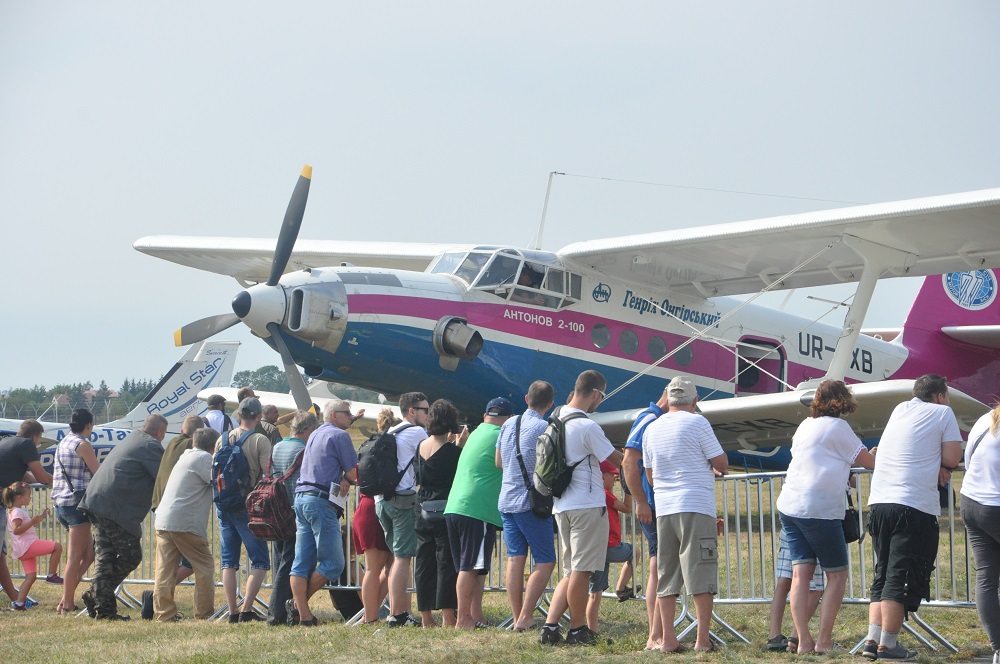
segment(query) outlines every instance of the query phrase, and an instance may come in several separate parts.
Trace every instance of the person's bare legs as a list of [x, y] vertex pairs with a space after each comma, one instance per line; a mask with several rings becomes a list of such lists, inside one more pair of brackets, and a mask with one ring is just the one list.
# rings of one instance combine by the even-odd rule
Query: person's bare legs
[[[814, 650], [821, 653], [831, 650], [833, 646], [832, 637], [832, 630], [843, 599], [848, 573], [846, 569], [834, 572], [826, 572], [827, 581], [823, 595], [822, 607], [820, 615], [820, 625], [818, 638]], [[809, 604], [812, 604], [811, 600], [814, 593], [810, 593]], [[811, 610], [815, 612], [815, 605], [811, 605]]]
[[594, 592], [589, 594], [586, 610], [586, 622], [588, 629], [596, 633], [598, 629], [599, 610], [603, 594], [602, 592]]
[[456, 627], [460, 629], [474, 629], [476, 622], [474, 615], [474, 607], [479, 574], [475, 571], [459, 571], [457, 576], [456, 589], [458, 604]]
[[646, 647], [650, 649], [658, 648], [662, 642], [663, 636], [662, 627], [659, 615], [659, 606], [656, 595], [656, 589], [658, 582], [658, 574], [656, 557], [652, 556], [649, 560], [649, 569], [646, 590], [646, 603], [647, 617], [649, 624], [649, 632]]
[[672, 652], [677, 650], [679, 645], [673, 623], [675, 618], [677, 595], [669, 595], [664, 597], [657, 597], [656, 600], [661, 626], [661, 643], [660, 647], [663, 652]]
[[772, 599], [770, 604], [769, 619], [769, 639], [774, 638], [782, 634], [782, 625], [786, 602], [791, 587], [792, 579], [785, 577], [777, 577], [775, 584]]
[[58, 573], [62, 555], [62, 545], [56, 541], [53, 551], [50, 555], [48, 569], [48, 575], [50, 576], [59, 574]]
[[586, 624], [586, 617], [587, 603], [589, 596], [589, 585], [592, 573], [588, 571], [577, 571], [573, 570], [570, 575], [567, 586], [566, 594], [570, 615], [570, 629], [576, 629]]
[[66, 611], [75, 606], [75, 592], [83, 577], [95, 558], [90, 524], [86, 523], [68, 529], [68, 541], [66, 561], [63, 575], [64, 579], [63, 592], [61, 603]]
[[407, 590], [411, 573], [412, 559], [408, 557], [396, 557], [390, 570], [389, 577], [389, 589], [390, 611], [391, 615], [398, 615], [405, 612], [409, 613], [411, 606], [411, 595]]
[[229, 610], [230, 615], [238, 614], [240, 609], [238, 604], [237, 591], [237, 574], [238, 570], [233, 568], [224, 568], [221, 573], [224, 592]]
[[[383, 588], [384, 570], [392, 559], [392, 555], [387, 551], [369, 548], [365, 552], [365, 571], [362, 581], [362, 600], [365, 612], [364, 623], [372, 623], [378, 620], [378, 612], [384, 597]], [[385, 585], [387, 591], [387, 578]]]
[[183, 581], [190, 577], [194, 574], [194, 570], [186, 567], [180, 564], [175, 571], [175, 584], [179, 584]]
[[515, 628], [528, 629], [534, 624], [534, 614], [540, 598], [547, 587], [556, 562], [537, 563], [528, 578], [520, 612], [514, 624]]
[[793, 564], [791, 586], [789, 592], [792, 618], [798, 640], [797, 652], [800, 654], [812, 652], [816, 645], [809, 628], [809, 622], [812, 616], [809, 606], [809, 582], [813, 575], [815, 568], [815, 563]]
[[524, 572], [527, 556], [512, 556], [508, 558], [505, 576], [506, 591], [511, 608], [514, 628], [520, 628], [525, 626], [519, 624], [520, 617], [522, 612], [525, 591]]
[[550, 604], [549, 611], [545, 624], [557, 625], [568, 609], [567, 591], [569, 583], [569, 576], [564, 576], [557, 584], [554, 590], [552, 600]]
[[[314, 570], [308, 579], [298, 576], [291, 575], [289, 578], [290, 586], [296, 609], [299, 614], [300, 623], [312, 620], [314, 616], [309, 607], [309, 599], [327, 583], [327, 579]], [[252, 610], [252, 603], [249, 609], [244, 602], [244, 611]], [[249, 579], [247, 596], [249, 597]]]
[[11, 601], [15, 601], [17, 599], [18, 589], [14, 586], [7, 563], [7, 556], [4, 552], [0, 557], [0, 585]]
[[710, 650], [712, 646], [710, 635], [714, 597], [713, 593], [701, 593], [692, 596], [695, 606], [696, 618], [698, 622], [696, 633], [696, 637], [695, 650]]
[[[243, 612], [248, 612], [252, 611], [257, 594], [261, 586], [267, 570], [259, 569], [251, 569], [246, 582], [244, 595]], [[235, 585], [235, 576], [234, 578], [234, 587]]]

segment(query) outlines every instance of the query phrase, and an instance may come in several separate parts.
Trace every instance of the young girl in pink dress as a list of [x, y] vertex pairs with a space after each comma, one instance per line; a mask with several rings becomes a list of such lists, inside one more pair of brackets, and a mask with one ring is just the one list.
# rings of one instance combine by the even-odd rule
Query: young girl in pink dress
[[63, 579], [57, 574], [63, 547], [57, 542], [38, 539], [34, 527], [48, 516], [49, 511], [46, 507], [38, 516], [32, 517], [23, 509], [31, 502], [31, 488], [27, 483], [17, 482], [3, 489], [2, 500], [7, 509], [8, 528], [11, 534], [12, 546], [12, 556], [21, 561], [25, 576], [13, 606], [15, 611], [26, 611], [25, 601], [37, 575], [37, 557], [50, 555], [48, 571], [45, 581], [51, 584], [62, 585]]

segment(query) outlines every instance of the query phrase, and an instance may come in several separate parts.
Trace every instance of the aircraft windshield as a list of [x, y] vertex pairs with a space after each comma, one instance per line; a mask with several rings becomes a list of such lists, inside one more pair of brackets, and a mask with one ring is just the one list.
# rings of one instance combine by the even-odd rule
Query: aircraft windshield
[[449, 252], [441, 255], [429, 268], [430, 273], [451, 274], [461, 279], [474, 289], [487, 292], [512, 302], [552, 308], [563, 308], [580, 300], [581, 277], [560, 268], [554, 255], [543, 252], [532, 252], [513, 249], [480, 248], [469, 252]]

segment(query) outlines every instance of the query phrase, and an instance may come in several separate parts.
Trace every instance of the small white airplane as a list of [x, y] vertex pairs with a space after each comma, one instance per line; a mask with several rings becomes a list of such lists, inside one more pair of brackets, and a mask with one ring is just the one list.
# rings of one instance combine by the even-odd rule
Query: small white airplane
[[[135, 428], [140, 426], [149, 414], [159, 414], [168, 419], [167, 440], [179, 434], [184, 420], [188, 415], [203, 415], [208, 407], [197, 398], [198, 390], [213, 386], [229, 386], [232, 379], [239, 343], [230, 341], [206, 341], [191, 347], [140, 402], [125, 416], [112, 422], [96, 425], [89, 439], [100, 463], [117, 442], [121, 441]], [[48, 447], [63, 439], [71, 431], [66, 424], [41, 421], [44, 428], [43, 443]], [[11, 419], [0, 419], [0, 437], [15, 435], [23, 420]], [[41, 465], [51, 472], [54, 450], [44, 448], [41, 453]]]
[[[554, 252], [504, 246], [297, 240], [312, 174], [307, 165], [296, 185], [278, 239], [152, 236], [134, 242], [138, 251], [183, 265], [231, 276], [244, 288], [232, 301], [233, 312], [193, 322], [174, 333], [178, 345], [200, 341], [241, 322], [280, 353], [297, 405], [311, 403], [297, 367], [311, 377], [359, 386], [391, 396], [413, 390], [451, 399], [472, 421], [491, 397], [506, 396], [518, 403], [532, 379], [546, 379], [556, 387], [559, 402], [582, 370], [597, 369], [608, 379], [609, 395], [595, 416], [614, 440], [622, 441], [640, 406], [658, 398], [667, 380], [682, 373], [698, 385], [702, 408], [725, 448], [773, 456], [777, 451], [759, 448], [788, 444], [796, 425], [806, 416], [813, 389], [824, 378], [846, 379], [854, 385], [863, 408], [849, 420], [862, 437], [878, 436], [895, 404], [910, 397], [912, 380], [928, 371], [947, 375], [958, 420], [967, 431], [995, 394], [1000, 370], [1000, 307], [996, 268], [1000, 266], [1000, 189], [809, 213], [767, 219], [574, 243]], [[725, 296], [857, 281], [858, 287], [841, 328]], [[878, 279], [902, 276], [927, 277], [902, 329], [862, 332], [862, 322]]]

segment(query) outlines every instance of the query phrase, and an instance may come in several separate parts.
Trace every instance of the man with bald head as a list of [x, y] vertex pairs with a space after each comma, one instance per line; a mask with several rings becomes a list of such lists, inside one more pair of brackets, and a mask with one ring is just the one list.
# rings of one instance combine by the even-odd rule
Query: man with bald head
[[129, 617], [118, 614], [115, 590], [142, 561], [141, 538], [141, 523], [151, 509], [153, 489], [163, 454], [162, 442], [167, 432], [167, 420], [158, 414], [148, 416], [140, 429], [135, 430], [113, 448], [94, 475], [78, 508], [91, 517], [95, 546], [96, 564], [93, 586], [81, 595], [89, 614], [98, 619], [125, 620]]

